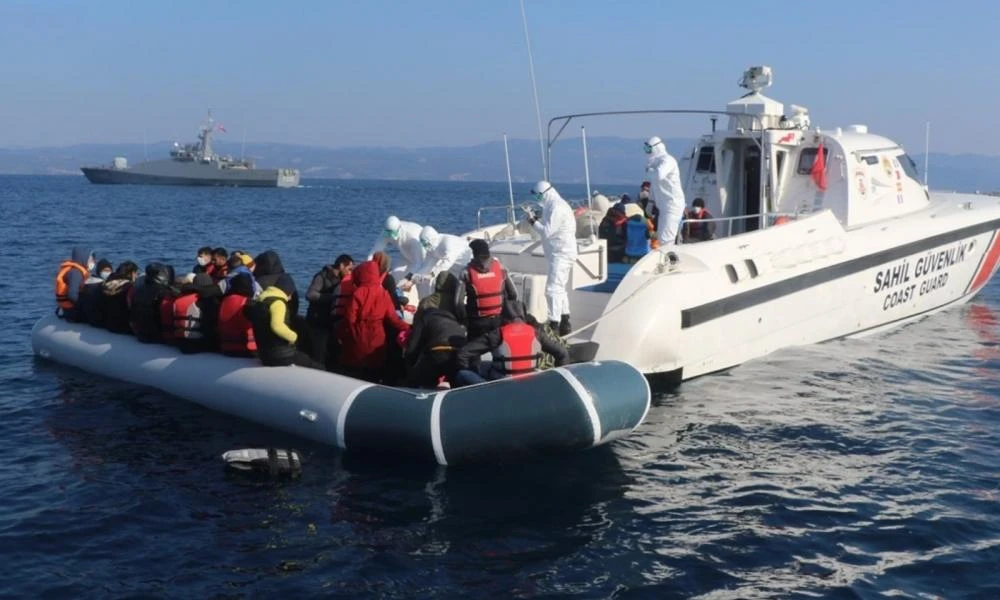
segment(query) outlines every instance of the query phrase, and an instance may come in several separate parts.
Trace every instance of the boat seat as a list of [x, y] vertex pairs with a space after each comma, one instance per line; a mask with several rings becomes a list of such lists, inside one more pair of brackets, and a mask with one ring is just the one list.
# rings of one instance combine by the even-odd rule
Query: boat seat
[[607, 263], [608, 273], [607, 279], [604, 282], [590, 286], [579, 288], [579, 290], [606, 293], [614, 293], [621, 281], [631, 268], [633, 264], [615, 263]]

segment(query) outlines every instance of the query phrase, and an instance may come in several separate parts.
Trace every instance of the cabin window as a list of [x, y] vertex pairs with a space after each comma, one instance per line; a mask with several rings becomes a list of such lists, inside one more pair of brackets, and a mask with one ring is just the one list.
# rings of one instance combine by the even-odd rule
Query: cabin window
[[701, 173], [715, 173], [716, 171], [714, 151], [714, 146], [704, 146], [700, 148], [696, 165], [696, 172]]
[[[801, 151], [798, 162], [797, 173], [801, 175], [806, 175], [810, 174], [818, 152], [818, 148], [806, 148]], [[829, 155], [829, 148], [823, 147], [824, 157], [824, 162], [828, 161]]]
[[914, 162], [907, 154], [903, 154], [896, 157], [896, 158], [905, 174], [909, 177], [919, 182], [919, 176]]
[[861, 159], [868, 165], [875, 165], [879, 164], [879, 160], [878, 156], [874, 155], [861, 156]]

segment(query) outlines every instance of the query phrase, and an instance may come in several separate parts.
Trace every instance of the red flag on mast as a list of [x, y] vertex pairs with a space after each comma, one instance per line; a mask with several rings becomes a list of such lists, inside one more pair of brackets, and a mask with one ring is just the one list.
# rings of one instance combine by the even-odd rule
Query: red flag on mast
[[825, 191], [827, 188], [827, 179], [825, 171], [825, 164], [824, 147], [822, 141], [820, 141], [815, 160], [810, 172], [812, 179], [821, 191]]

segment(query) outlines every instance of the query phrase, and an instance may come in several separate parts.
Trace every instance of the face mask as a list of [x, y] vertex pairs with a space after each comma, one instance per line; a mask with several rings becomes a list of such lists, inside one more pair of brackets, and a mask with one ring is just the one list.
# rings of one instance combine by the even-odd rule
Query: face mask
[[385, 229], [384, 233], [386, 237], [393, 240], [397, 240], [399, 236], [399, 231], [397, 230], [393, 230]]
[[652, 152], [652, 146], [647, 143], [644, 143], [644, 147], [643, 148], [645, 153], [647, 154], [651, 154]]
[[93, 271], [96, 265], [94, 262], [91, 261], [87, 263], [87, 267], [88, 271]]
[[209, 258], [208, 258], [204, 256], [199, 256], [198, 255], [197, 260], [198, 265], [203, 267], [207, 265], [209, 262]]
[[421, 246], [426, 250], [429, 250], [432, 246], [429, 241], [422, 239], [420, 241]]
[[100, 278], [103, 280], [107, 280], [111, 274], [111, 271], [102, 271], [100, 274]]

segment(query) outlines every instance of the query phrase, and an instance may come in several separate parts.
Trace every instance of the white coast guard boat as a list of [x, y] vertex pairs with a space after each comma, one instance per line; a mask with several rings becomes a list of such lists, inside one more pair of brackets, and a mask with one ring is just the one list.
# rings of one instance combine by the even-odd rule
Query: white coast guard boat
[[[728, 128], [715, 130], [717, 112], [693, 110], [631, 111], [627, 113], [593, 113], [556, 117], [549, 122], [548, 149], [574, 118], [613, 114], [691, 114], [712, 116], [712, 128], [680, 159], [687, 203], [700, 196], [717, 222], [716, 240], [657, 249], [633, 265], [609, 264], [604, 239], [579, 240], [579, 258], [570, 277], [573, 337], [599, 343], [596, 358], [625, 360], [647, 374], [668, 373], [680, 380], [718, 371], [786, 347], [882, 331], [971, 300], [988, 282], [1000, 263], [1000, 197], [931, 192], [919, 181], [914, 164], [898, 144], [859, 125], [823, 130], [811, 126], [807, 109], [793, 105], [789, 118], [782, 104], [759, 93], [771, 83], [771, 69], [765, 66], [747, 69], [740, 85], [750, 92], [727, 105]], [[492, 251], [512, 273], [534, 315], [545, 318], [544, 290], [546, 265], [536, 234], [516, 220], [510, 205], [507, 223], [482, 227], [465, 235], [490, 239]], [[820, 147], [825, 159], [826, 189], [812, 172]]]

